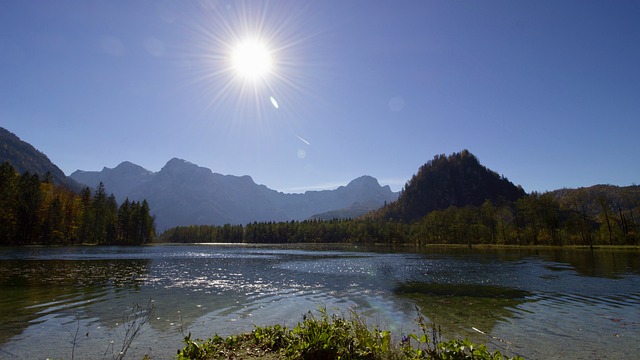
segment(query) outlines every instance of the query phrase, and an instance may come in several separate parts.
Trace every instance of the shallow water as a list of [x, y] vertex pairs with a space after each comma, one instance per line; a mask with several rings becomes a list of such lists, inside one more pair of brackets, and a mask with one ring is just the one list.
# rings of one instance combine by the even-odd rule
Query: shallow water
[[153, 316], [130, 348], [127, 358], [139, 358], [148, 353], [153, 358], [172, 358], [187, 333], [200, 338], [251, 330], [254, 324], [267, 325], [277, 323], [294, 326], [306, 312], [322, 305], [333, 311], [358, 310], [372, 323], [393, 331], [398, 338], [407, 332], [416, 331], [416, 305], [431, 320], [441, 325], [445, 337], [469, 337], [510, 355], [520, 355], [533, 359], [574, 358], [626, 359], [640, 353], [640, 257], [639, 251], [579, 250], [481, 250], [432, 248], [420, 252], [392, 249], [209, 245], [164, 245], [145, 247], [89, 247], [0, 249], [0, 358], [24, 359], [41, 358], [112, 358], [120, 349], [132, 319], [142, 319], [132, 310], [136, 305], [154, 308]]

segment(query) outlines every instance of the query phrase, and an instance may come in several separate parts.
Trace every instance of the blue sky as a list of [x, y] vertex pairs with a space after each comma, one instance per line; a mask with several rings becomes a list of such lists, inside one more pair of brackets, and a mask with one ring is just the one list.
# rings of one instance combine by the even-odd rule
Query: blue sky
[[[338, 187], [361, 175], [371, 175], [398, 191], [420, 166], [437, 155], [469, 149], [483, 164], [531, 192], [608, 183], [618, 185], [640, 184], [640, 1], [316, 1], [0, 1], [0, 124], [35, 146], [68, 174], [78, 169], [95, 171], [128, 160], [155, 172], [175, 156], [224, 174], [251, 175], [256, 182], [281, 191], [289, 192]], [[256, 82], [240, 79], [229, 62], [231, 49], [241, 40], [258, 37], [272, 55], [272, 72]]]

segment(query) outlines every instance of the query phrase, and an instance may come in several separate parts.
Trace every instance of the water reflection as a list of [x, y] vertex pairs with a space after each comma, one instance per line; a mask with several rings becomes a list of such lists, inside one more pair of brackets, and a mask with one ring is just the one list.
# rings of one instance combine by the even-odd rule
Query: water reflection
[[[551, 248], [505, 247], [456, 247], [435, 246], [424, 249], [416, 249], [410, 252], [418, 252], [429, 256], [440, 255], [464, 257], [479, 255], [492, 257], [504, 261], [515, 261], [535, 257], [539, 257], [549, 261], [564, 264], [586, 276], [614, 278], [630, 273], [640, 274], [640, 248], [635, 247], [625, 248], [597, 248], [592, 250], [588, 248], [571, 248], [567, 247]], [[400, 247], [400, 251], [408, 251], [409, 249]]]
[[[151, 300], [156, 312], [131, 353], [139, 358], [147, 352], [158, 359], [172, 356], [186, 333], [205, 338], [215, 333], [223, 335], [251, 330], [254, 324], [282, 323], [294, 327], [303, 314], [321, 304], [337, 311], [356, 308], [378, 325], [399, 332], [415, 331], [415, 305], [419, 306], [429, 319], [441, 325], [446, 337], [461, 336], [485, 342], [497, 337], [512, 341], [511, 349], [540, 359], [564, 346], [579, 352], [586, 339], [599, 349], [594, 354], [611, 353], [607, 340], [575, 330], [589, 328], [600, 334], [618, 335], [616, 345], [640, 350], [629, 338], [640, 336], [640, 265], [637, 251], [611, 251], [439, 248], [414, 251], [404, 246], [396, 249], [328, 247], [317, 249], [298, 247], [183, 245], [128, 248], [111, 247], [14, 249], [0, 252], [0, 322], [0, 352], [14, 358], [54, 357], [68, 358], [76, 328], [83, 336], [75, 355], [86, 358], [104, 357], [105, 350], [123, 336], [123, 317], [135, 304], [144, 305]], [[534, 348], [527, 336], [547, 345], [544, 351]], [[473, 327], [489, 334], [479, 334]]]
[[[90, 261], [68, 260], [7, 260], [0, 263], [0, 286], [3, 296], [1, 302], [0, 322], [3, 326], [3, 331], [0, 331], [0, 343], [4, 343], [14, 334], [18, 334], [28, 327], [37, 325], [46, 321], [52, 316], [73, 316], [80, 311], [85, 312], [90, 309], [89, 305], [106, 301], [110, 292], [125, 287], [135, 291], [146, 279], [148, 260], [94, 260]], [[88, 314], [84, 317], [91, 317], [94, 315]]]
[[636, 249], [617, 250], [603, 249], [590, 250], [588, 249], [556, 249], [541, 252], [540, 255], [551, 261], [566, 264], [584, 276], [614, 278], [619, 278], [629, 273], [633, 273], [640, 274], [640, 251]]

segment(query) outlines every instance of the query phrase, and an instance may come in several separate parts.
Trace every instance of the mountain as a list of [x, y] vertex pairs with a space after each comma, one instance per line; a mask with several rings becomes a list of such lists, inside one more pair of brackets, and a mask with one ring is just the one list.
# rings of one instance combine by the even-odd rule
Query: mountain
[[334, 190], [308, 191], [303, 194], [289, 194], [276, 191], [255, 183], [251, 177], [245, 176], [222, 175], [184, 160], [173, 158], [159, 172], [154, 173], [129, 162], [124, 162], [113, 169], [105, 168], [100, 172], [83, 171], [79, 170], [70, 175], [72, 179], [94, 188], [102, 181], [108, 193], [112, 192], [120, 202], [127, 198], [131, 200], [147, 200], [156, 219], [157, 228], [161, 231], [174, 226], [193, 225], [205, 225], [242, 224], [253, 222], [304, 220], [314, 215], [334, 210], [348, 208], [360, 203], [374, 209], [397, 199], [397, 193], [392, 192], [388, 186], [380, 186], [375, 178], [368, 176], [358, 178]]
[[78, 170], [70, 175], [75, 181], [84, 184], [89, 184], [95, 188], [102, 181], [105, 188], [116, 196], [119, 203], [125, 199], [117, 194], [129, 194], [136, 186], [149, 180], [153, 173], [138, 165], [125, 161], [120, 164], [116, 167], [112, 169], [106, 167], [100, 172], [83, 171]]
[[[353, 197], [347, 201], [351, 204], [347, 207], [338, 209], [333, 209], [329, 211], [313, 215], [309, 218], [319, 220], [344, 219], [351, 219], [356, 218], [381, 207], [389, 202], [389, 197], [385, 195], [391, 193], [389, 186], [381, 187], [376, 179], [370, 176], [362, 176], [352, 181], [345, 187], [339, 187], [334, 193], [339, 196]], [[369, 198], [371, 200], [360, 201], [358, 200]]]
[[479, 160], [467, 150], [449, 155], [438, 155], [432, 160], [423, 165], [407, 184], [397, 200], [371, 215], [378, 218], [400, 220], [409, 222], [417, 220], [434, 210], [442, 210], [450, 207], [479, 206], [487, 200], [495, 204], [512, 202], [525, 195], [524, 190], [480, 164]]
[[66, 176], [63, 171], [50, 161], [48, 157], [28, 143], [23, 141], [18, 136], [0, 126], [0, 163], [8, 162], [21, 174], [28, 171], [32, 174], [37, 174], [41, 177], [48, 173], [50, 173], [55, 184], [64, 186], [72, 190], [78, 191], [82, 188], [80, 184]]
[[349, 219], [354, 219], [376, 210], [380, 208], [379, 203], [366, 203], [354, 202], [350, 207], [330, 211], [318, 214], [313, 215], [310, 219], [317, 220], [331, 220], [338, 219], [342, 220]]

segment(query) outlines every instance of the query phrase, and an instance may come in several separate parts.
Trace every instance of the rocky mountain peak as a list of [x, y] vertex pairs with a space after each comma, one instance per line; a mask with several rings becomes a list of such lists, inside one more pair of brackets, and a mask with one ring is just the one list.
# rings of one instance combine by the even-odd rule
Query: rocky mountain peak
[[166, 163], [164, 167], [160, 171], [160, 173], [182, 174], [184, 175], [196, 173], [202, 175], [208, 175], [212, 174], [211, 170], [207, 168], [201, 167], [197, 165], [186, 160], [177, 158], [173, 158]]
[[124, 172], [131, 172], [135, 171], [136, 172], [143, 171], [149, 173], [150, 173], [150, 171], [145, 169], [142, 167], [129, 161], [124, 161], [114, 168], [114, 170], [116, 170]]
[[355, 179], [348, 183], [346, 187], [349, 188], [354, 188], [373, 189], [377, 189], [381, 188], [381, 187], [377, 179], [373, 177], [368, 175], [364, 175]]

